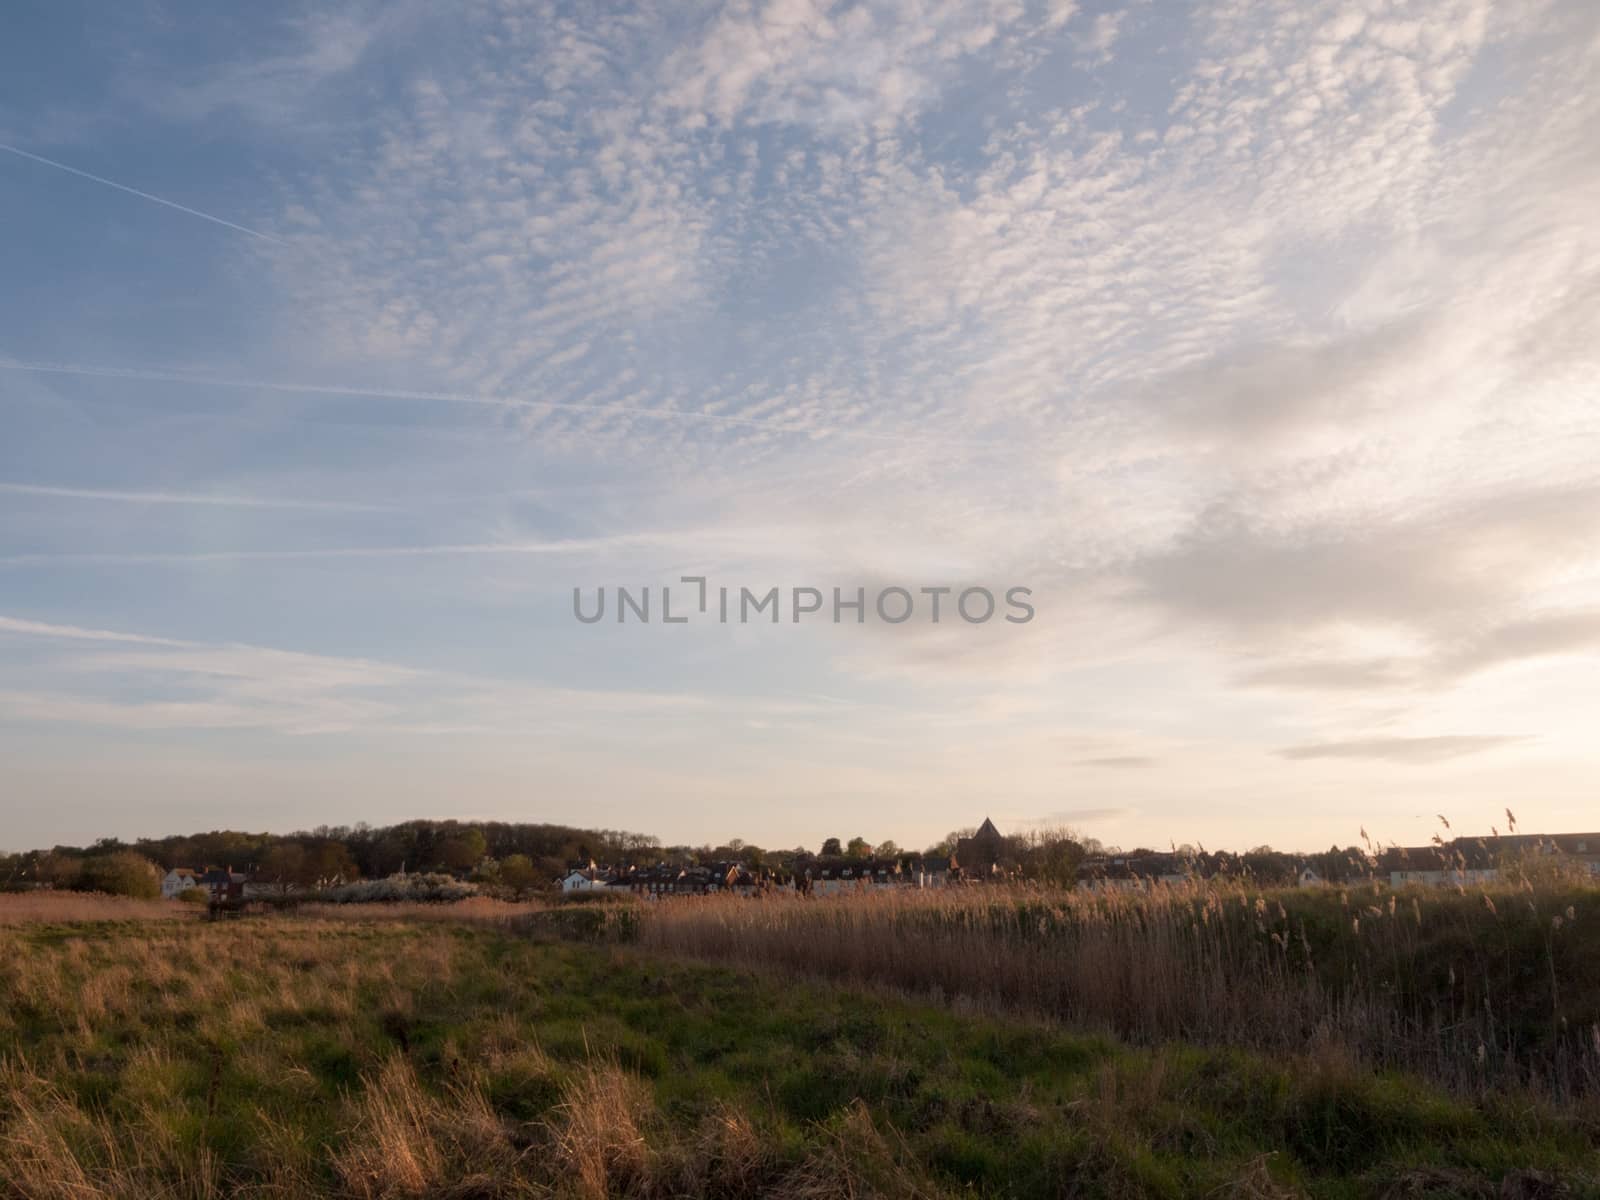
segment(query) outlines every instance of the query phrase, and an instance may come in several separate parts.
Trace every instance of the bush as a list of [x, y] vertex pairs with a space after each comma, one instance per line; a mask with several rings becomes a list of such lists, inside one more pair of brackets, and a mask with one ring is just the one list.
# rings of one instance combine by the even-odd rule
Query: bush
[[161, 893], [161, 873], [158, 867], [148, 859], [130, 851], [117, 851], [85, 858], [75, 885], [78, 890], [98, 892], [141, 899], [157, 899]]
[[427, 874], [423, 875], [392, 876], [384, 879], [362, 881], [335, 888], [321, 894], [319, 899], [335, 903], [442, 902], [458, 901], [479, 894], [476, 885], [458, 880], [448, 874]]

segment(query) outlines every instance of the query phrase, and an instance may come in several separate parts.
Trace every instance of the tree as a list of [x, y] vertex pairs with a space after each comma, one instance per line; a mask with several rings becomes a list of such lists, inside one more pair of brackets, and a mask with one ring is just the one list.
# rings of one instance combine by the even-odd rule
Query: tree
[[855, 836], [847, 844], [845, 850], [846, 855], [851, 858], [866, 858], [872, 854], [872, 846], [863, 837]]
[[454, 833], [442, 841], [440, 848], [440, 858], [445, 866], [456, 871], [471, 870], [484, 856], [487, 849], [486, 839], [482, 831], [473, 826]]
[[1085, 856], [1085, 848], [1066, 826], [1031, 830], [1026, 834], [1008, 840], [1010, 851], [1015, 858], [1023, 877], [1067, 885], [1075, 881], [1078, 867]]
[[976, 833], [976, 827], [968, 827], [951, 831], [941, 840], [928, 848], [927, 853], [933, 856], [947, 856], [953, 853], [958, 842], [963, 838], [970, 837]]
[[894, 840], [886, 840], [878, 845], [873, 852], [877, 857], [888, 859], [898, 858], [902, 852]]
[[36, 878], [40, 882], [61, 889], [80, 889], [85, 860], [78, 855], [66, 853], [57, 848], [42, 856], [35, 865]]
[[1243, 858], [1244, 867], [1256, 883], [1267, 886], [1292, 884], [1297, 873], [1295, 862], [1288, 856], [1264, 844], [1247, 851]]
[[519, 896], [523, 895], [538, 886], [540, 874], [532, 860], [525, 854], [512, 854], [499, 862], [499, 878], [502, 885], [509, 888]]
[[82, 871], [77, 885], [79, 889], [144, 899], [160, 898], [161, 890], [161, 873], [153, 862], [132, 851], [120, 850], [113, 852], [93, 855], [83, 860]]
[[293, 842], [284, 842], [268, 849], [262, 858], [259, 873], [265, 881], [274, 885], [282, 895], [296, 888], [305, 886], [310, 882], [307, 853], [300, 844]]
[[820, 853], [822, 857], [837, 857], [842, 855], [841, 840], [836, 837], [832, 837], [825, 840], [822, 845]]
[[340, 882], [352, 882], [360, 877], [360, 871], [347, 847], [342, 842], [329, 840], [314, 847], [306, 855], [306, 864], [310, 885], [318, 887], [328, 887]]

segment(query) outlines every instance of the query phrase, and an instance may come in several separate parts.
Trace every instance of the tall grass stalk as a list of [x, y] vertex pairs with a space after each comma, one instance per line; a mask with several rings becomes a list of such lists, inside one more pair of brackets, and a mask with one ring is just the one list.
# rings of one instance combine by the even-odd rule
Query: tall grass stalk
[[1260, 892], [1241, 885], [1196, 882], [1112, 895], [1012, 887], [891, 891], [820, 898], [681, 898], [614, 921], [648, 949], [877, 985], [1001, 1011], [1038, 1015], [1139, 1043], [1190, 1041], [1264, 1050], [1331, 1053], [1371, 1066], [1412, 1071], [1463, 1091], [1511, 1086], [1559, 1096], [1600, 1092], [1600, 891], [1507, 889], [1398, 895], [1383, 889]]

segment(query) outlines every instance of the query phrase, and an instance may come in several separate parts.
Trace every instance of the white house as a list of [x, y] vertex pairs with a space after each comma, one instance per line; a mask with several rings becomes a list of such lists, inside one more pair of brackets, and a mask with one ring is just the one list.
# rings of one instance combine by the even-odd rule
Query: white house
[[1417, 869], [1393, 869], [1390, 873], [1390, 885], [1397, 888], [1412, 884], [1440, 887], [1473, 886], [1496, 882], [1500, 874], [1496, 867], [1470, 868], [1428, 868]]
[[608, 886], [608, 881], [594, 867], [584, 869], [573, 868], [559, 880], [563, 893], [604, 889]]
[[1304, 888], [1312, 888], [1319, 887], [1323, 884], [1323, 880], [1317, 871], [1307, 864], [1301, 868], [1297, 878], [1298, 886]]
[[162, 878], [162, 897], [168, 899], [174, 898], [185, 892], [200, 885], [195, 871], [185, 868], [173, 868]]

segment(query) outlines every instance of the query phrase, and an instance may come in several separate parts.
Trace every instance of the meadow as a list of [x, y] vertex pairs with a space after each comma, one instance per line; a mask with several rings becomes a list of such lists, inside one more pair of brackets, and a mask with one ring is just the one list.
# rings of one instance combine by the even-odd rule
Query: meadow
[[[1142, 900], [986, 892], [978, 895], [576, 906], [477, 903], [406, 910], [320, 909], [211, 922], [171, 904], [152, 914], [110, 901], [3, 897], [0, 922], [0, 1195], [36, 1198], [683, 1196], [1523, 1197], [1600, 1195], [1600, 1116], [1582, 1070], [1527, 1028], [1494, 1046], [1516, 1051], [1515, 1074], [1475, 1079], [1375, 1063], [1341, 1024], [1294, 1043], [1288, 1021], [1256, 1036], [1240, 1024], [1290, 993], [1232, 999], [1229, 1017], [1194, 1018], [1230, 992], [1178, 998], [1187, 982], [1221, 970], [1214, 956], [1298, 979], [1370, 937], [1360, 979], [1386, 950], [1442, 969], [1482, 952], [1474, 984], [1500, 1004], [1584, 1006], [1600, 912], [1580, 893], [1552, 938], [1526, 942], [1507, 895], [1418, 898], [1414, 932], [1403, 932], [1404, 897], [1382, 923], [1352, 897], [1272, 895], [1249, 901], [1176, 896]], [[1234, 947], [1295, 929], [1300, 916], [1311, 966]], [[1526, 928], [1544, 927], [1553, 896], [1536, 896]], [[1225, 933], [1201, 936], [1177, 919], [1183, 910]], [[1271, 974], [1238, 978], [1232, 992], [1248, 993]], [[1357, 978], [1356, 967], [1327, 966], [1330, 979]], [[1163, 978], [1169, 994], [1138, 999]]]

